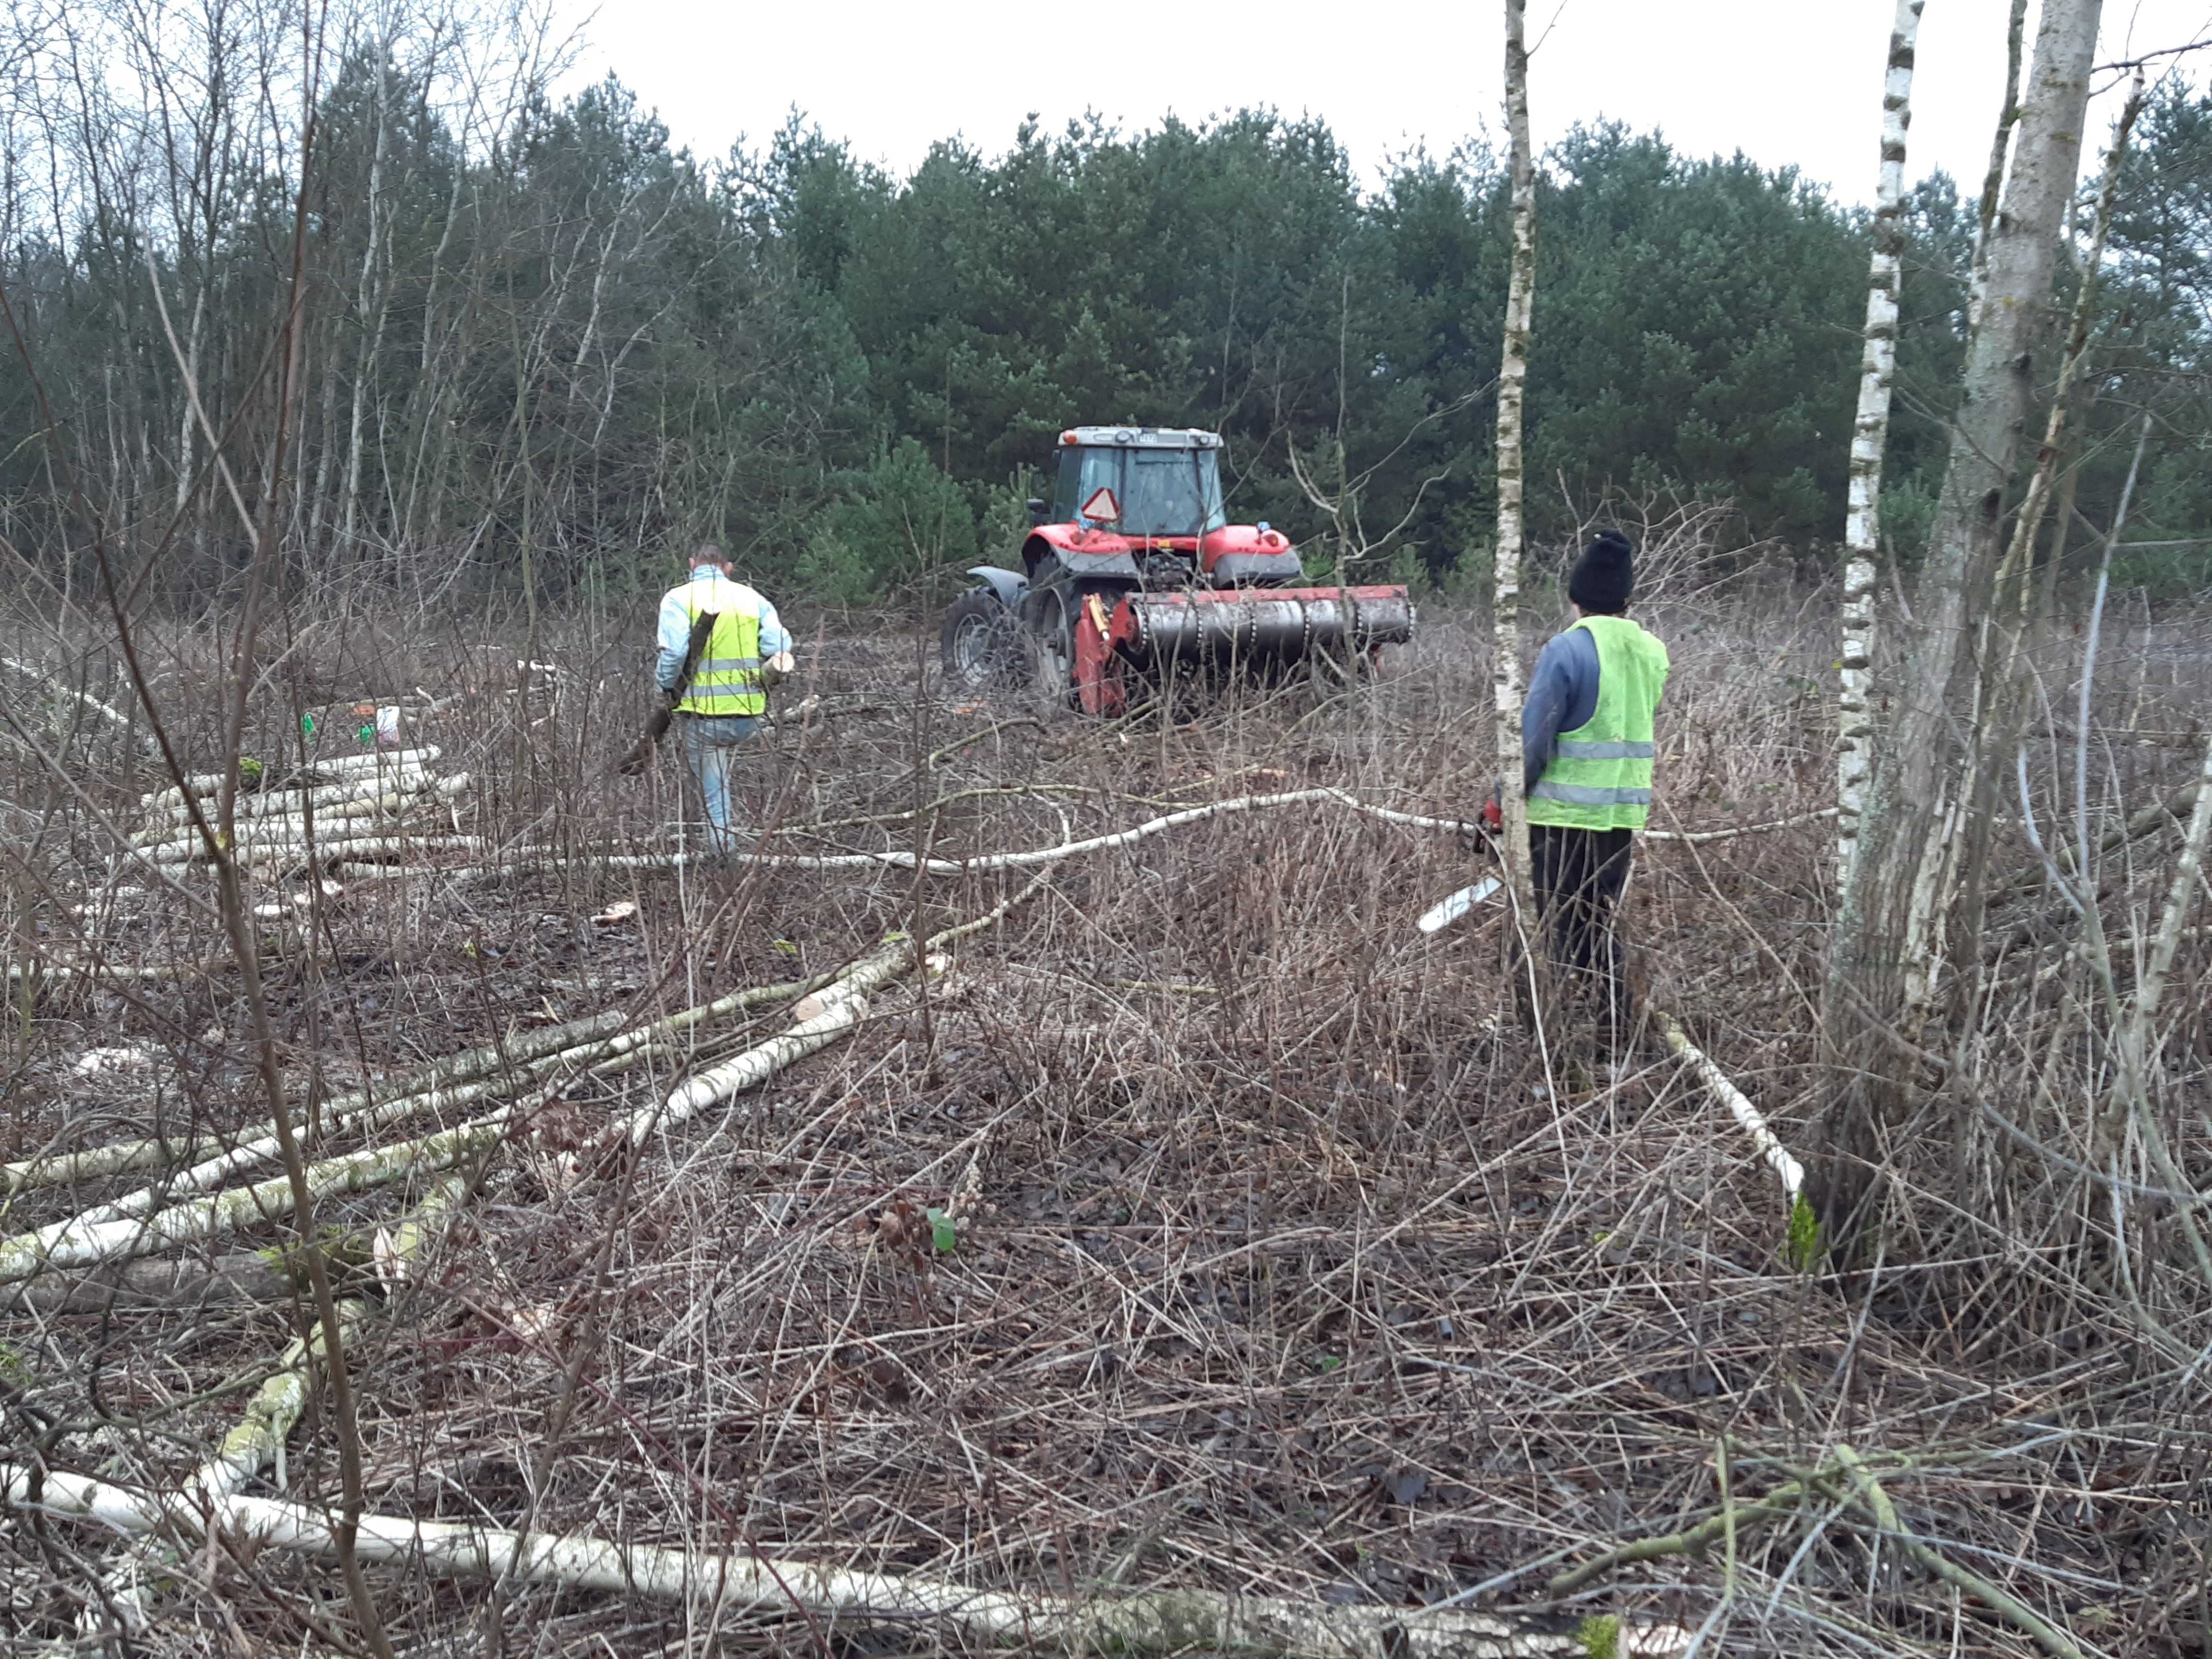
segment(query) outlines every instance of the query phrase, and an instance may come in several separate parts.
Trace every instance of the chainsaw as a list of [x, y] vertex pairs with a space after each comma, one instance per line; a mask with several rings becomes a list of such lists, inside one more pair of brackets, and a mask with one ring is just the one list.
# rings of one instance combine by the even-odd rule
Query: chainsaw
[[[1421, 934], [1433, 934], [1454, 923], [1499, 892], [1504, 884], [1497, 878], [1489, 878], [1447, 896], [1417, 919], [1416, 927]], [[1479, 821], [1486, 836], [1493, 836], [1503, 829], [1502, 787], [1496, 785], [1482, 809]]]

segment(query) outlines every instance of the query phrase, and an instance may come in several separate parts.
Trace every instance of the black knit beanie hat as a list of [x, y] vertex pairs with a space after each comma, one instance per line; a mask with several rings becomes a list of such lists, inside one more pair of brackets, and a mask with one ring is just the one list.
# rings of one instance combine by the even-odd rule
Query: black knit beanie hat
[[1585, 612], [1615, 615], [1624, 612], [1633, 586], [1632, 547], [1626, 537], [1615, 530], [1601, 532], [1589, 545], [1572, 571], [1568, 586], [1568, 598]]

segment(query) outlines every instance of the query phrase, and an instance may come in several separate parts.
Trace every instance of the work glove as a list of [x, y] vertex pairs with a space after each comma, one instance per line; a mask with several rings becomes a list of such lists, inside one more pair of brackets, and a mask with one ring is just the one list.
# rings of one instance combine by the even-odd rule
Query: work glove
[[761, 674], [763, 689], [773, 689], [795, 672], [795, 661], [792, 653], [786, 651], [775, 653], [763, 664]]
[[1492, 790], [1473, 819], [1460, 821], [1457, 833], [1462, 854], [1469, 857], [1480, 857], [1495, 850], [1495, 836], [1502, 830], [1502, 789], [1494, 784]]

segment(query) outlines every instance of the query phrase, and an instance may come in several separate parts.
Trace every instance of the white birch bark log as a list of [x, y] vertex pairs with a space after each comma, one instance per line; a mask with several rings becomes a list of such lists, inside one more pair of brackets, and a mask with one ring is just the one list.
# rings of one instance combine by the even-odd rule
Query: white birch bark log
[[[304, 834], [280, 832], [263, 836], [240, 837], [228, 851], [239, 863], [303, 860], [311, 852], [317, 860], [374, 860], [429, 851], [483, 851], [488, 844], [483, 837], [431, 832], [410, 836], [390, 827], [371, 825], [363, 833], [318, 835], [311, 842]], [[204, 846], [195, 842], [143, 849], [144, 858], [158, 866], [207, 861], [210, 856]]]
[[122, 731], [132, 734], [140, 751], [158, 758], [160, 749], [149, 731], [135, 730], [129, 718], [109, 704], [77, 688], [66, 684], [57, 674], [12, 658], [0, 656], [0, 666], [40, 685], [54, 696], [67, 699]]
[[[708, 1021], [769, 1002], [795, 997], [835, 981], [836, 974], [826, 974], [807, 980], [746, 989], [638, 1026], [629, 1011], [615, 1010], [556, 1026], [515, 1033], [505, 1042], [462, 1052], [410, 1074], [325, 1101], [321, 1115], [325, 1124], [355, 1124], [366, 1113], [381, 1114], [386, 1103], [403, 1103], [410, 1114], [462, 1103], [478, 1096], [461, 1094], [459, 1087], [542, 1060], [578, 1066], [616, 1057]], [[223, 1152], [228, 1143], [210, 1137], [188, 1139], [143, 1139], [43, 1156], [0, 1166], [0, 1194], [173, 1165]], [[257, 1139], [256, 1146], [273, 1145], [273, 1135]]]
[[[437, 745], [425, 745], [415, 749], [340, 755], [316, 759], [308, 769], [310, 775], [331, 783], [369, 774], [381, 779], [396, 779], [428, 769], [442, 752]], [[229, 778], [224, 773], [188, 775], [182, 784], [149, 792], [140, 797], [140, 807], [146, 811], [181, 805], [187, 794], [203, 798], [218, 794]]]
[[[1466, 1611], [1351, 1606], [1331, 1607], [1200, 1589], [1141, 1591], [1082, 1601], [992, 1590], [924, 1575], [893, 1576], [760, 1556], [733, 1556], [446, 1522], [362, 1515], [354, 1542], [361, 1560], [418, 1571], [429, 1577], [541, 1584], [769, 1615], [807, 1613], [819, 1619], [947, 1624], [981, 1644], [1018, 1649], [1040, 1645], [1064, 1654], [1168, 1659], [1192, 1652], [1238, 1652], [1260, 1659], [1583, 1659], [1589, 1650], [1580, 1633], [1547, 1621]], [[76, 1474], [47, 1473], [41, 1482], [22, 1466], [0, 1466], [0, 1504], [95, 1522], [129, 1534], [168, 1527], [204, 1537], [210, 1522], [234, 1528], [264, 1547], [326, 1559], [337, 1553], [334, 1528], [320, 1510], [285, 1500], [233, 1495], [206, 1510]], [[1687, 1647], [1690, 1635], [1677, 1626], [1622, 1626], [1615, 1651], [1638, 1659], [1665, 1659]]]
[[1656, 1024], [1671, 1051], [1689, 1065], [1714, 1098], [1725, 1107], [1750, 1139], [1758, 1153], [1780, 1180], [1788, 1202], [1793, 1206], [1804, 1183], [1802, 1165], [1788, 1152], [1758, 1109], [1707, 1054], [1690, 1042], [1673, 1015], [1658, 1012], [1655, 1016]]
[[1493, 694], [1505, 870], [1519, 927], [1524, 931], [1534, 926], [1520, 725], [1524, 692], [1520, 659], [1518, 604], [1524, 539], [1523, 417], [1534, 275], [1535, 185], [1528, 94], [1528, 55], [1525, 40], [1525, 0], [1505, 0], [1505, 82], [1510, 144], [1512, 250], [1503, 333], [1496, 428], [1498, 510], [1493, 567]]
[[1850, 453], [1842, 612], [1838, 778], [1838, 887], [1840, 891], [1856, 849], [1874, 738], [1869, 696], [1874, 642], [1880, 489], [1895, 362], [1902, 243], [1902, 200], [1917, 28], [1925, 0], [1899, 0], [1890, 40], [1883, 96], [1883, 119], [1860, 390]]
[[[410, 767], [390, 777], [364, 776], [302, 790], [289, 790], [242, 798], [234, 806], [234, 822], [251, 822], [274, 817], [296, 817], [311, 809], [321, 817], [328, 808], [386, 796], [398, 797], [420, 793], [439, 781], [427, 771]], [[180, 801], [171, 801], [148, 811], [140, 845], [173, 837], [191, 823], [190, 813]]]
[[[188, 1489], [210, 1500], [231, 1497], [276, 1460], [277, 1451], [305, 1413], [309, 1401], [313, 1367], [320, 1364], [325, 1348], [319, 1326], [307, 1340], [295, 1339], [280, 1360], [278, 1370], [257, 1390], [238, 1424], [203, 1465]], [[404, 1224], [389, 1234], [393, 1260], [404, 1267], [413, 1261], [468, 1189], [466, 1179], [453, 1175], [436, 1184]], [[349, 1346], [373, 1304], [358, 1299], [339, 1304], [341, 1347]]]
[[[339, 825], [357, 830], [360, 819], [399, 815], [411, 805], [409, 796], [400, 793], [375, 793], [369, 788], [307, 808], [295, 804], [252, 803], [262, 810], [249, 815], [242, 811], [234, 814], [242, 843], [258, 837], [298, 836], [311, 819], [319, 830], [329, 825], [331, 834], [341, 833]], [[197, 834], [188, 824], [167, 823], [135, 833], [130, 845], [145, 850], [161, 862], [160, 854], [191, 844]]]
[[[1481, 827], [1476, 821], [1405, 813], [1365, 802], [1341, 789], [1327, 787], [1267, 795], [1242, 797], [1183, 810], [1121, 830], [1046, 848], [958, 859], [931, 858], [922, 866], [928, 873], [950, 876], [1041, 866], [1102, 851], [1111, 851], [1209, 818], [1307, 805], [1336, 805], [1383, 821], [1420, 828], [1472, 834]], [[907, 850], [833, 854], [627, 854], [594, 850], [575, 854], [605, 868], [671, 869], [709, 863], [720, 867], [733, 863], [817, 871], [915, 868], [916, 854]], [[1836, 816], [1838, 808], [1829, 807], [1772, 822], [1698, 831], [1645, 830], [1639, 833], [1645, 840], [1701, 842], [1730, 839]], [[384, 872], [459, 878], [497, 874], [524, 866], [526, 857], [521, 854], [483, 864]], [[562, 848], [535, 848], [523, 850], [529, 858], [562, 856]]]
[[[250, 1186], [199, 1197], [148, 1217], [65, 1224], [0, 1242], [0, 1283], [14, 1283], [54, 1267], [81, 1267], [150, 1255], [185, 1242], [212, 1238], [291, 1214], [295, 1195], [288, 1174]], [[306, 1186], [309, 1200], [365, 1191], [418, 1172], [440, 1172], [492, 1146], [505, 1132], [508, 1114], [502, 1112], [400, 1146], [368, 1149], [308, 1166]]]
[[863, 960], [809, 999], [817, 1011], [787, 1032], [685, 1080], [658, 1110], [636, 1115], [625, 1129], [633, 1142], [754, 1087], [775, 1073], [855, 1029], [866, 1012], [866, 996], [921, 962], [929, 972], [932, 955], [962, 938], [989, 927], [1036, 891], [1047, 878], [1041, 876], [982, 915], [933, 935], [918, 948], [903, 945]]
[[[50, 1245], [82, 1229], [145, 1216], [198, 1194], [219, 1190], [228, 1176], [276, 1160], [282, 1150], [274, 1133], [234, 1145], [163, 1180], [20, 1237], [10, 1243]], [[453, 1111], [510, 1089], [540, 1081], [572, 1062], [569, 1053], [560, 1052], [532, 1060], [519, 1060], [491, 1078], [390, 1098], [374, 1106], [331, 1102], [320, 1115], [328, 1128], [356, 1132], [377, 1128], [424, 1113]], [[628, 1051], [618, 1038], [575, 1051], [592, 1063]], [[640, 1032], [639, 1043], [651, 1039]]]

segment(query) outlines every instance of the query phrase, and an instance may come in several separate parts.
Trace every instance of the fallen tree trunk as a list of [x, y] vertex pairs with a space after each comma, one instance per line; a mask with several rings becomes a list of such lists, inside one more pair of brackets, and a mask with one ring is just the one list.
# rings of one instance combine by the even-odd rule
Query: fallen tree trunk
[[12, 658], [0, 657], [0, 666], [44, 686], [57, 696], [71, 700], [89, 713], [97, 714], [112, 726], [133, 736], [137, 749], [150, 757], [159, 756], [158, 745], [149, 731], [136, 728], [128, 716], [89, 693], [64, 683], [58, 676], [47, 671]]
[[274, 1302], [285, 1293], [291, 1281], [289, 1274], [274, 1253], [246, 1251], [226, 1254], [205, 1263], [191, 1261], [132, 1261], [88, 1273], [56, 1274], [0, 1291], [0, 1313], [27, 1307], [48, 1314], [81, 1314], [150, 1308]]
[[[31, 1278], [43, 1272], [148, 1255], [185, 1240], [218, 1236], [289, 1213], [293, 1198], [289, 1175], [146, 1213], [165, 1194], [153, 1188], [0, 1243], [0, 1284]], [[367, 1149], [309, 1166], [307, 1174], [310, 1197], [366, 1190], [417, 1170], [445, 1170], [493, 1144], [507, 1131], [514, 1109], [506, 1107], [465, 1124], [409, 1142]], [[750, 1087], [853, 1028], [865, 1003], [850, 991], [841, 994], [827, 1013], [717, 1069], [718, 1090], [672, 1115], [660, 1106], [635, 1114], [614, 1131], [641, 1140], [654, 1124], [683, 1121], [702, 1105]], [[716, 1009], [726, 1010], [765, 996], [759, 991], [738, 994], [660, 1022], [556, 1052], [521, 1071], [528, 1078], [564, 1064], [618, 1064]], [[210, 1182], [236, 1167], [241, 1158], [270, 1155], [266, 1143], [228, 1149], [192, 1174]], [[906, 952], [870, 959], [853, 971], [877, 985], [904, 969]], [[422, 1109], [435, 1095], [404, 1097], [367, 1110], [374, 1121]], [[472, 1101], [510, 1082], [514, 1073], [452, 1090], [439, 1103]], [[936, 936], [937, 941], [957, 938], [995, 921], [1026, 892], [978, 920]]]
[[[282, 1151], [274, 1133], [226, 1147], [204, 1161], [163, 1180], [0, 1246], [55, 1241], [72, 1230], [147, 1215], [185, 1197], [219, 1188], [225, 1176], [276, 1159]], [[564, 1050], [529, 1060], [520, 1060], [489, 1078], [388, 1097], [381, 1103], [337, 1112], [324, 1109], [325, 1131], [373, 1129], [422, 1113], [469, 1105], [507, 1088], [539, 1080], [561, 1067], [571, 1052]]]
[[[311, 842], [302, 832], [287, 831], [268, 836], [240, 836], [229, 853], [240, 862], [370, 860], [413, 854], [427, 851], [482, 851], [486, 843], [482, 837], [432, 830], [411, 834], [395, 827], [377, 826], [362, 833], [317, 834]], [[197, 839], [144, 849], [144, 855], [158, 866], [206, 861], [210, 856], [204, 844]]]
[[[806, 980], [744, 989], [634, 1028], [635, 1014], [620, 1009], [515, 1035], [501, 1043], [479, 1046], [370, 1089], [357, 1090], [322, 1103], [321, 1115], [327, 1125], [349, 1124], [386, 1103], [412, 1100], [414, 1111], [460, 1099], [439, 1091], [548, 1057], [574, 1062], [588, 1051], [599, 1059], [629, 1051], [605, 1040], [634, 1036], [639, 1044], [672, 1035], [708, 1020], [764, 1003], [800, 995], [834, 981], [839, 975], [831, 971]], [[186, 1140], [150, 1139], [43, 1156], [0, 1167], [0, 1194], [172, 1165], [228, 1150], [232, 1142], [210, 1136]]]
[[[241, 824], [276, 817], [299, 817], [312, 807], [318, 817], [341, 816], [336, 810], [368, 800], [403, 799], [452, 781], [412, 769], [395, 777], [365, 776], [342, 782], [301, 790], [264, 793], [239, 798], [234, 807], [234, 819]], [[149, 827], [134, 837], [134, 845], [148, 845], [179, 836], [191, 823], [191, 816], [180, 802], [148, 813]]]
[[[921, 862], [927, 873], [952, 876], [1035, 867], [1127, 846], [1209, 818], [1300, 805], [1335, 805], [1406, 827], [1473, 834], [1484, 830], [1476, 821], [1430, 817], [1375, 805], [1339, 788], [1322, 788], [1238, 798], [1188, 808], [1120, 830], [1043, 848], [961, 859], [930, 858]], [[816, 871], [916, 868], [917, 854], [906, 850], [833, 854], [684, 853], [631, 854], [581, 849], [574, 855], [613, 869], [672, 869], [696, 866], [723, 866], [732, 864]], [[1723, 840], [1834, 817], [1838, 809], [1832, 807], [1784, 819], [1731, 828], [1698, 831], [1639, 831], [1650, 840], [1694, 842]], [[403, 872], [459, 878], [502, 873], [520, 866], [516, 860]]]
[[68, 1152], [47, 1153], [0, 1167], [0, 1195], [9, 1195], [37, 1188], [100, 1179], [145, 1169], [158, 1168], [209, 1154], [222, 1144], [211, 1136], [185, 1139], [149, 1139]]
[[[295, 1196], [288, 1174], [245, 1188], [214, 1194], [148, 1216], [86, 1223], [76, 1220], [0, 1243], [0, 1283], [15, 1283], [55, 1268], [85, 1267], [153, 1254], [183, 1242], [215, 1237], [290, 1214]], [[417, 1172], [441, 1172], [495, 1143], [505, 1132], [508, 1115], [504, 1111], [413, 1141], [386, 1148], [371, 1148], [309, 1166], [306, 1173], [309, 1200], [364, 1191]]]
[[[274, 782], [266, 781], [265, 770], [259, 775], [265, 792], [289, 791], [316, 779], [333, 781], [355, 777], [364, 773], [397, 776], [410, 771], [423, 771], [442, 754], [441, 749], [432, 744], [417, 749], [339, 756], [312, 763], [305, 774], [296, 778]], [[182, 805], [187, 794], [202, 797], [216, 795], [228, 780], [228, 774], [210, 773], [188, 775], [183, 784], [150, 792], [140, 796], [140, 807], [147, 811]]]
[[[823, 1620], [943, 1623], [992, 1646], [1159, 1659], [1205, 1651], [1306, 1659], [1584, 1659], [1592, 1652], [1579, 1629], [1534, 1617], [1369, 1606], [1324, 1607], [1200, 1589], [1163, 1589], [1085, 1600], [998, 1591], [919, 1574], [901, 1577], [758, 1556], [726, 1555], [445, 1522], [362, 1515], [353, 1541], [360, 1559], [442, 1577], [535, 1583], [769, 1615], [790, 1613]], [[90, 1520], [131, 1534], [171, 1528], [199, 1538], [216, 1528], [233, 1528], [261, 1547], [330, 1559], [338, 1553], [335, 1528], [319, 1510], [286, 1500], [230, 1495], [197, 1505], [72, 1474], [44, 1473], [11, 1465], [0, 1469], [0, 1501], [10, 1509]], [[1665, 1627], [1608, 1629], [1619, 1655], [1662, 1659], [1687, 1645], [1684, 1632]]]
[[855, 1028], [866, 1012], [866, 995], [953, 942], [991, 927], [1040, 889], [1047, 878], [1041, 876], [980, 917], [933, 934], [918, 948], [908, 945], [871, 957], [832, 980], [818, 994], [819, 1011], [788, 1031], [687, 1079], [656, 1113], [641, 1114], [629, 1127], [631, 1140], [640, 1141], [659, 1127], [684, 1121], [701, 1110], [759, 1085], [769, 1076]]
[[1708, 1091], [1725, 1108], [1748, 1134], [1759, 1153], [1780, 1179], [1787, 1198], [1794, 1206], [1804, 1183], [1804, 1170], [1797, 1160], [1784, 1148], [1755, 1107], [1709, 1057], [1688, 1041], [1680, 1024], [1670, 1013], [1656, 1012], [1654, 1019], [1669, 1048], [1691, 1066]]
[[[207, 1498], [228, 1498], [239, 1491], [276, 1459], [278, 1449], [307, 1409], [313, 1367], [320, 1363], [325, 1348], [319, 1326], [308, 1339], [295, 1339], [279, 1362], [279, 1370], [261, 1385], [235, 1427], [197, 1474], [192, 1489]], [[390, 1235], [390, 1260], [402, 1273], [469, 1190], [466, 1179], [451, 1175], [435, 1185], [404, 1223]], [[341, 1346], [349, 1345], [374, 1304], [356, 1298], [339, 1304]]]

